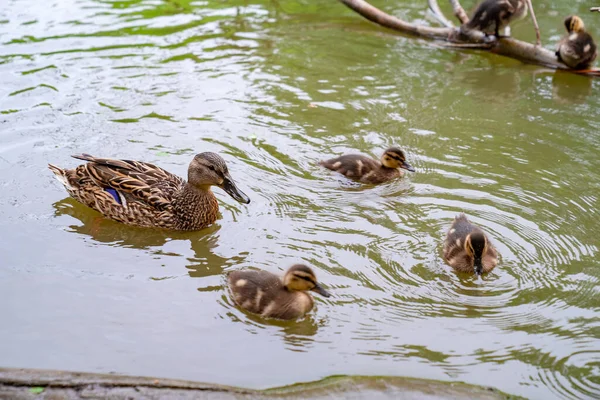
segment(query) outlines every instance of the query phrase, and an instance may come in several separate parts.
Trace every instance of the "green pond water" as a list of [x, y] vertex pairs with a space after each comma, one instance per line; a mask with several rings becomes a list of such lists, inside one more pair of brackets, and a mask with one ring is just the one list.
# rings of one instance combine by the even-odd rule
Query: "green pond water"
[[[600, 186], [599, 80], [546, 70], [489, 54], [456, 51], [380, 29], [334, 0], [303, 1], [71, 0], [3, 0], [0, 19], [0, 365], [160, 376], [255, 388], [278, 386], [341, 374], [406, 376], [491, 386], [512, 394], [539, 399], [581, 399], [600, 397], [600, 229], [598, 221]], [[224, 156], [234, 179], [253, 202], [243, 206], [216, 188], [223, 218], [201, 233], [175, 233], [128, 227], [102, 218], [99, 214], [71, 200], [46, 167], [49, 162], [70, 168], [78, 165], [71, 153], [148, 160], [184, 177], [194, 153], [214, 150]], [[236, 268], [255, 267], [279, 273], [298, 261], [310, 264], [333, 298], [317, 298], [317, 308], [298, 322], [268, 322], [239, 311], [229, 299], [223, 274]], [[452, 218], [461, 210], [486, 229], [502, 256], [499, 266], [482, 280], [454, 274], [441, 258], [441, 243]], [[319, 160], [346, 152], [359, 152], [378, 157], [386, 146], [399, 144], [417, 171], [400, 180], [375, 187], [359, 186], [318, 166]], [[552, 49], [564, 32], [562, 19], [573, 12], [582, 15], [591, 33], [600, 39], [600, 15], [588, 13], [589, 1], [536, 1], [544, 45]], [[405, 19], [434, 25], [424, 1], [376, 1], [372, 4]], [[531, 42], [536, 37], [528, 19], [513, 26], [512, 35]]]

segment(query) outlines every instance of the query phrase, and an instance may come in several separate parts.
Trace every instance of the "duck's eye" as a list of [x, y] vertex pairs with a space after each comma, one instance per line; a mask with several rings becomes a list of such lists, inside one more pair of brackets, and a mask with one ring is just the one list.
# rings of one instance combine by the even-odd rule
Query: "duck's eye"
[[214, 166], [213, 165], [209, 165], [208, 168], [213, 171], [216, 172], [216, 170]]

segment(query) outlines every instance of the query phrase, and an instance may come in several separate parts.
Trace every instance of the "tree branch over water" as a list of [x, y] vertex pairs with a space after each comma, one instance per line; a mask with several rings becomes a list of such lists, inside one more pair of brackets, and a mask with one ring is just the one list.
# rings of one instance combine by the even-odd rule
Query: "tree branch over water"
[[[475, 30], [463, 31], [456, 27], [451, 26], [439, 27], [431, 27], [407, 22], [382, 11], [363, 0], [337, 0], [365, 18], [379, 25], [408, 35], [446, 42], [448, 47], [459, 48], [467, 48], [485, 51], [508, 57], [524, 62], [584, 75], [600, 76], [600, 69], [578, 70], [573, 70], [558, 60], [554, 52], [540, 46], [511, 38], [501, 38], [492, 42], [483, 32]], [[455, 15], [463, 24], [469, 20], [467, 15], [457, 0], [450, 0]], [[436, 0], [428, 0], [430, 8], [440, 22], [448, 20], [442, 15]]]

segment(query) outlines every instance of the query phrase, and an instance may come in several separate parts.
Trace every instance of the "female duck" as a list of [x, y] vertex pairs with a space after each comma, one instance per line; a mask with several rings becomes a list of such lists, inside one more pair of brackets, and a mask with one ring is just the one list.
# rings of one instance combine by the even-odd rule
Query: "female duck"
[[478, 6], [471, 19], [463, 27], [467, 29], [473, 29], [482, 31], [488, 35], [493, 34], [499, 39], [499, 30], [505, 27], [510, 23], [514, 21], [522, 18], [527, 15], [527, 8], [525, 0], [485, 0]]
[[448, 233], [444, 243], [443, 254], [446, 261], [450, 266], [459, 272], [472, 273], [479, 275], [491, 271], [497, 264], [497, 251], [491, 243], [482, 229], [471, 223], [462, 212], [455, 219]]
[[416, 170], [406, 162], [406, 158], [404, 152], [396, 147], [389, 147], [383, 154], [380, 161], [371, 158], [363, 155], [355, 154], [350, 154], [344, 155], [328, 160], [320, 162], [320, 165], [337, 172], [347, 177], [363, 183], [373, 184], [377, 184], [389, 181], [396, 178], [402, 177], [404, 173], [400, 168], [413, 172]]
[[235, 186], [224, 160], [215, 153], [207, 152], [196, 155], [189, 165], [188, 172], [188, 182], [152, 164], [138, 161], [98, 158], [85, 154], [72, 156], [88, 162], [73, 169], [65, 169], [49, 164], [49, 167], [73, 198], [116, 221], [131, 225], [189, 231], [202, 229], [215, 222], [218, 216], [218, 203], [209, 186], [215, 185], [221, 188], [236, 200], [248, 204], [251, 200]]
[[288, 320], [295, 319], [304, 315], [312, 309], [314, 302], [312, 296], [306, 291], [313, 291], [326, 297], [330, 297], [329, 293], [319, 284], [312, 269], [304, 265], [298, 264], [289, 268], [282, 280], [279, 276], [266, 271], [258, 270], [247, 270], [233, 271], [228, 274], [228, 283], [234, 302], [242, 308], [250, 312], [269, 318], [274, 318]]
[[590, 34], [585, 31], [585, 27], [583, 21], [577, 16], [570, 16], [563, 21], [569, 34], [559, 42], [558, 49], [556, 53], [557, 58], [571, 68], [576, 69], [586, 69], [590, 68], [597, 55], [597, 49], [594, 41]]

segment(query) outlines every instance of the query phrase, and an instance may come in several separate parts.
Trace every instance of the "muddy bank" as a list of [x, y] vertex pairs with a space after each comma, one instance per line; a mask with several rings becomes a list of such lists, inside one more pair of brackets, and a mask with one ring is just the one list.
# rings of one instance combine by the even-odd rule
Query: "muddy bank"
[[254, 390], [189, 381], [155, 378], [45, 370], [0, 368], [0, 399], [22, 400], [37, 399], [67, 400], [76, 399], [108, 399], [112, 400], [139, 399], [256, 399], [316, 399], [335, 398], [372, 399], [416, 399], [422, 400], [445, 399], [470, 399], [474, 398], [486, 400], [511, 399], [517, 398], [489, 388], [483, 388], [460, 383], [452, 383], [397, 377], [352, 377], [348, 376], [330, 377], [319, 381], [263, 390]]

